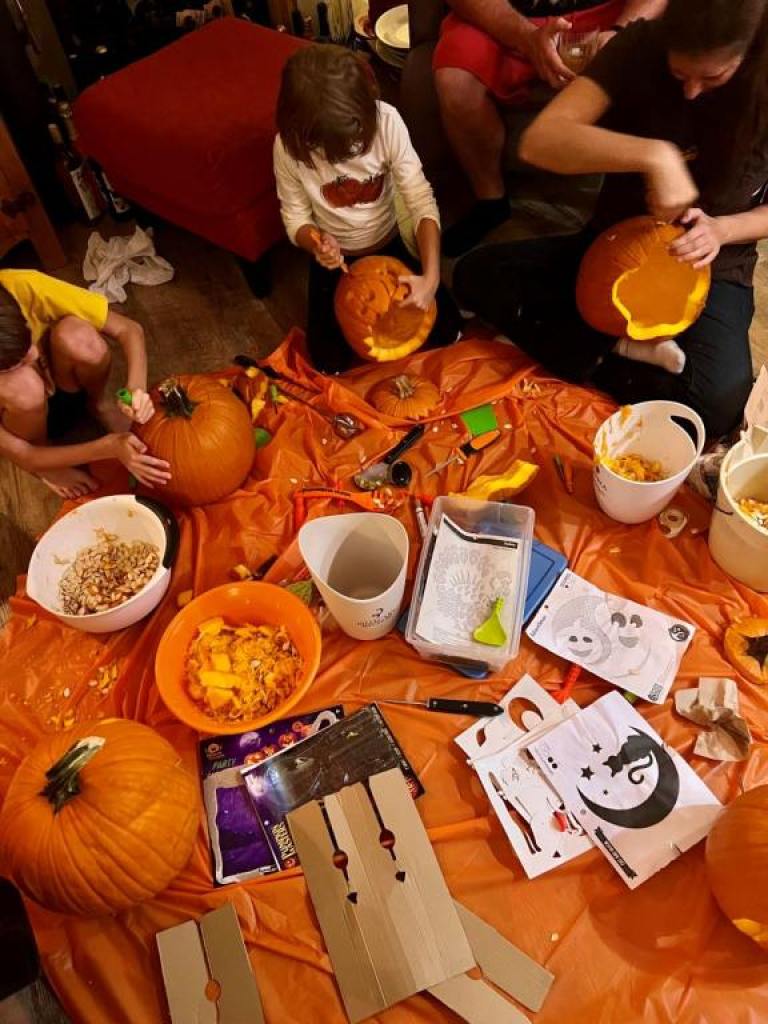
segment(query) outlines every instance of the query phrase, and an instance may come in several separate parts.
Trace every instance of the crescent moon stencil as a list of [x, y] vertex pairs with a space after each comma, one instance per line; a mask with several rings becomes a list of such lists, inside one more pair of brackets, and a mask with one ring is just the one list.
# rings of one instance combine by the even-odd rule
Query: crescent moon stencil
[[[612, 775], [618, 774], [615, 768], [616, 762], [622, 758], [622, 751], [630, 746], [633, 755], [625, 759], [625, 765], [649, 753], [655, 759], [658, 771], [658, 779], [653, 791], [641, 804], [628, 808], [612, 808], [603, 806], [591, 800], [578, 788], [578, 793], [585, 806], [595, 815], [605, 821], [620, 828], [641, 829], [652, 827], [666, 818], [676, 805], [680, 790], [680, 780], [677, 768], [672, 758], [662, 745], [640, 730], [633, 727], [633, 732], [643, 739], [638, 741], [636, 737], [630, 738], [619, 753], [603, 763], [612, 768]], [[643, 749], [639, 752], [640, 743]]]

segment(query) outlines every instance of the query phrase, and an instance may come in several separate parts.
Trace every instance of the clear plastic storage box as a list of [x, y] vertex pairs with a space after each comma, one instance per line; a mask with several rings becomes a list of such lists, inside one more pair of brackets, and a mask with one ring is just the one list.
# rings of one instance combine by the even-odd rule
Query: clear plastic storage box
[[[498, 502], [443, 496], [434, 502], [419, 562], [406, 629], [406, 639], [423, 657], [446, 662], [484, 663], [498, 671], [518, 654], [530, 563], [535, 515], [531, 508]], [[500, 615], [507, 639], [500, 647], [477, 642], [472, 633], [490, 616], [496, 598], [505, 600]]]

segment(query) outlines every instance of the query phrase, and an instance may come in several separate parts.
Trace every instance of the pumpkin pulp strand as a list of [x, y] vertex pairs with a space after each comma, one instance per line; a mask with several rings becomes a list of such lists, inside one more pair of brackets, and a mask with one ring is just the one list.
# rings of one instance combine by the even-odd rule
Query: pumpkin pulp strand
[[106, 743], [103, 737], [86, 737], [73, 745], [45, 774], [47, 782], [40, 795], [45, 797], [53, 806], [54, 814], [58, 813], [69, 800], [80, 792], [79, 772]]

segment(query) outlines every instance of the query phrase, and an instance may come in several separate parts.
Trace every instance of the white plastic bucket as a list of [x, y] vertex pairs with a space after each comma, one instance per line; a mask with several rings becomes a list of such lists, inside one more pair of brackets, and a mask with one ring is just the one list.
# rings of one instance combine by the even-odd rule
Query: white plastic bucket
[[304, 525], [298, 535], [299, 548], [305, 563], [328, 608], [343, 631], [355, 639], [368, 640], [380, 638], [392, 630], [397, 621], [404, 592], [409, 549], [408, 533], [400, 522], [390, 516], [377, 513], [356, 513], [318, 518]]
[[721, 467], [717, 504], [713, 513], [709, 534], [709, 546], [713, 559], [729, 575], [759, 592], [768, 592], [768, 531], [743, 514], [737, 506], [741, 498], [754, 498], [761, 501], [768, 501], [768, 454], [746, 456], [745, 442], [740, 442], [726, 455]]
[[[613, 519], [626, 524], [634, 524], [650, 520], [663, 510], [687, 476], [703, 449], [706, 437], [704, 424], [696, 412], [684, 404], [663, 400], [640, 403], [621, 409], [606, 420], [597, 431], [594, 442], [595, 459], [593, 477], [596, 498], [602, 510]], [[661, 464], [666, 478], [656, 482], [636, 482], [620, 476], [599, 461], [603, 457], [615, 457], [629, 454], [638, 455]], [[696, 432], [696, 444], [685, 429], [675, 419], [689, 422]]]

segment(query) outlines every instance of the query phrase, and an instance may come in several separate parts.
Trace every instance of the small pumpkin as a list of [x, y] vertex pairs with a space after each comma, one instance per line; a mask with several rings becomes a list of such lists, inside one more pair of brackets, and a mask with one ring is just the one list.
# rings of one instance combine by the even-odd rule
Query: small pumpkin
[[163, 381], [152, 393], [156, 411], [149, 422], [135, 429], [154, 456], [167, 460], [171, 466], [172, 479], [163, 487], [162, 496], [172, 502], [191, 505], [202, 505], [217, 501], [238, 488], [248, 475], [254, 459], [255, 447], [250, 415], [243, 403], [226, 387], [214, 380], [195, 376], [184, 376]]
[[765, 883], [768, 866], [768, 785], [762, 785], [745, 792], [728, 805], [713, 826], [706, 843], [706, 862], [709, 881], [716, 900], [727, 917], [741, 930], [768, 952], [768, 888]]
[[54, 911], [85, 916], [111, 915], [151, 898], [164, 890], [187, 864], [195, 842], [199, 821], [197, 781], [182, 765], [174, 748], [151, 728], [129, 720], [111, 719], [81, 724], [73, 730], [45, 737], [21, 763], [11, 782], [0, 815], [0, 866], [23, 894]]
[[337, 286], [334, 302], [336, 318], [347, 342], [354, 351], [364, 359], [377, 362], [388, 362], [404, 358], [417, 350], [426, 342], [436, 319], [437, 307], [434, 301], [426, 311], [413, 307], [399, 305], [407, 296], [407, 287], [399, 282], [399, 277], [413, 273], [403, 262], [391, 257], [374, 255], [362, 258], [351, 264], [348, 273], [342, 276]]
[[669, 251], [669, 244], [685, 232], [683, 227], [658, 223], [649, 217], [635, 217], [622, 222], [599, 235], [583, 257], [576, 282], [576, 301], [581, 317], [593, 328], [612, 337], [627, 337], [642, 341], [652, 341], [676, 336], [692, 325], [702, 312], [708, 295], [711, 276], [709, 267], [696, 270], [689, 264], [679, 262]]
[[762, 685], [768, 683], [768, 619], [756, 617], [749, 617], [734, 622], [726, 631], [724, 641], [725, 652], [729, 661], [740, 673], [753, 682]]
[[431, 382], [419, 376], [404, 374], [400, 374], [378, 382], [371, 390], [368, 397], [371, 404], [376, 410], [388, 416], [401, 419], [419, 419], [427, 416], [439, 405], [441, 397], [437, 387]]

